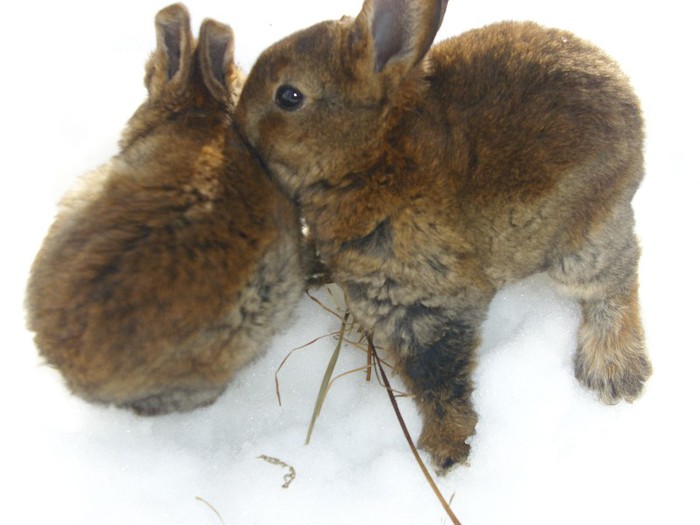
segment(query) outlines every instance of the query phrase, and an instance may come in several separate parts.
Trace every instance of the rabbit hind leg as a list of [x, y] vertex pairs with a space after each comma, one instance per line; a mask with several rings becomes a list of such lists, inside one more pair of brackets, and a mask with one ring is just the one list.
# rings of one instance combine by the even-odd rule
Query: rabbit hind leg
[[640, 395], [652, 369], [646, 350], [638, 302], [638, 287], [637, 270], [639, 255], [639, 247], [633, 231], [634, 221], [631, 207], [627, 205], [618, 208], [608, 220], [590, 232], [583, 246], [576, 253], [559, 256], [548, 272], [568, 295], [572, 295], [580, 301], [582, 312], [582, 319], [578, 334], [578, 345], [575, 361], [575, 374], [580, 383], [594, 391], [603, 402], [613, 404], [623, 399], [630, 403]]

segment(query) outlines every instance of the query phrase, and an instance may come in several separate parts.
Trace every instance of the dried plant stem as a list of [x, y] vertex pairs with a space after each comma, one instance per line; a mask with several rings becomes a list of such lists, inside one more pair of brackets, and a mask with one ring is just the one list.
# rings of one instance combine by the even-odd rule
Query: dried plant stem
[[288, 470], [288, 473], [283, 477], [284, 482], [281, 488], [287, 489], [296, 477], [296, 472], [294, 467], [284, 462], [277, 458], [265, 455], [261, 455], [257, 457], [271, 464], [279, 466]]
[[366, 371], [366, 366], [362, 366], [342, 373], [332, 378], [329, 383], [329, 387], [327, 393], [326, 391], [326, 395], [330, 389], [336, 381], [337, 380], [341, 378], [355, 373], [360, 372]]
[[460, 525], [460, 522], [441, 493], [420, 456], [407, 428], [399, 409], [398, 404], [391, 388], [388, 378], [385, 373], [374, 346], [371, 336], [368, 336], [368, 344], [372, 354], [375, 358], [392, 406], [396, 414], [405, 437], [414, 456], [426, 479], [443, 507], [445, 511], [452, 521], [454, 525]]
[[333, 332], [335, 333], [328, 334], [318, 337], [311, 341], [293, 349], [287, 354], [278, 367], [275, 373], [275, 381], [276, 393], [279, 405], [282, 405], [281, 399], [279, 379], [279, 373], [293, 353], [301, 349], [306, 348], [314, 344], [320, 340], [329, 337], [331, 337], [337, 334], [337, 332]]
[[216, 515], [221, 523], [222, 525], [226, 525], [221, 515], [214, 506], [207, 501], [205, 499], [195, 495], [195, 499], [201, 502], [211, 509]]
[[367, 354], [367, 361], [366, 382], [370, 382], [371, 380], [372, 368], [372, 360], [373, 354], [368, 347]]
[[[342, 320], [342, 317], [338, 313], [327, 306], [318, 299], [311, 294], [307, 288], [306, 294], [309, 298], [327, 312], [336, 317], [340, 320]], [[332, 297], [332, 295], [329, 290], [328, 294]]]
[[305, 445], [309, 444], [315, 423], [320, 413], [323, 403], [328, 391], [330, 382], [340, 351], [343, 341], [349, 315], [349, 311], [346, 311], [343, 317], [337, 344], [326, 369], [319, 391], [309, 427], [306, 435]]

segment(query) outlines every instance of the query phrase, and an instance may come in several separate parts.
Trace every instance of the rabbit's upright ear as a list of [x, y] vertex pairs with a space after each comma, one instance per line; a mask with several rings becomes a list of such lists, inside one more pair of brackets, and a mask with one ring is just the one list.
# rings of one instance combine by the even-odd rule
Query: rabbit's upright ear
[[183, 4], [173, 4], [163, 9], [157, 13], [155, 20], [157, 39], [157, 46], [148, 63], [145, 83], [151, 96], [161, 92], [168, 86], [176, 90], [185, 87], [189, 77], [189, 72], [194, 44], [194, 40], [190, 27], [190, 18], [187, 10]]
[[374, 72], [381, 72], [388, 68], [397, 68], [399, 75], [411, 69], [424, 57], [431, 45], [442, 23], [448, 0], [365, 0], [362, 10], [356, 21], [362, 28], [364, 33], [369, 35], [374, 53]]
[[201, 24], [197, 52], [201, 74], [207, 88], [216, 100], [223, 103], [231, 102], [231, 83], [235, 73], [235, 67], [233, 59], [234, 47], [234, 36], [230, 26], [208, 19]]

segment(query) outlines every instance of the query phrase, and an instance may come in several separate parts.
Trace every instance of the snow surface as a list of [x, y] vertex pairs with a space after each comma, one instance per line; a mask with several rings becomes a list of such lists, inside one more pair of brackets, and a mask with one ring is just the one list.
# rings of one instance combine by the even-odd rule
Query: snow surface
[[[112, 408], [91, 406], [68, 394], [58, 374], [41, 363], [25, 326], [22, 303], [29, 266], [53, 217], [56, 202], [77, 176], [112, 156], [123, 125], [145, 95], [142, 66], [154, 45], [153, 17], [164, 1], [66, 1], [16, 2], [4, 7], [1, 37], [3, 178], [1, 319], [5, 343], [2, 355], [2, 521], [6, 523], [109, 524], [220, 524], [239, 524], [440, 524], [449, 523], [409, 452], [384, 390], [358, 373], [339, 378], [329, 395], [309, 446], [303, 444], [316, 393], [334, 343], [330, 338], [292, 354], [280, 373], [283, 406], [276, 405], [274, 375], [289, 350], [338, 329], [338, 321], [307, 299], [299, 307], [296, 323], [275, 340], [266, 356], [247, 368], [214, 406], [191, 413], [148, 419]], [[697, 204], [700, 174], [691, 159], [698, 146], [698, 82], [696, 26], [687, 1], [629, 3], [594, 0], [584, 3], [498, 0], [481, 4], [451, 0], [439, 39], [501, 19], [527, 19], [572, 30], [602, 46], [622, 64], [639, 92], [648, 119], [647, 177], [635, 201], [643, 253], [640, 290], [649, 348], [655, 371], [644, 396], [632, 405], [604, 406], [576, 383], [571, 369], [579, 307], [557, 295], [544, 277], [536, 276], [503, 290], [494, 300], [484, 332], [475, 399], [480, 418], [469, 465], [437, 480], [462, 524], [700, 523], [696, 376], [700, 352], [697, 334]], [[189, 4], [195, 29], [205, 15], [232, 24], [237, 36], [237, 61], [248, 70], [260, 50], [292, 31], [321, 20], [359, 12], [361, 0], [287, 2], [202, 0]], [[337, 373], [363, 366], [365, 354], [349, 346], [341, 352]], [[289, 488], [281, 488], [286, 469], [257, 458], [264, 454], [294, 466], [296, 477]], [[411, 432], [417, 436], [421, 424], [410, 399], [399, 400]]]

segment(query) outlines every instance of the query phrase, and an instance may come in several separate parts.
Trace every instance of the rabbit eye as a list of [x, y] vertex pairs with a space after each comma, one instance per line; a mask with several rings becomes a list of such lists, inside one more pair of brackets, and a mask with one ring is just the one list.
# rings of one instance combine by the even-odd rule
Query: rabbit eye
[[302, 92], [293, 86], [288, 85], [284, 85], [279, 87], [276, 93], [275, 99], [278, 106], [287, 111], [293, 111], [300, 108], [304, 100], [304, 96]]

